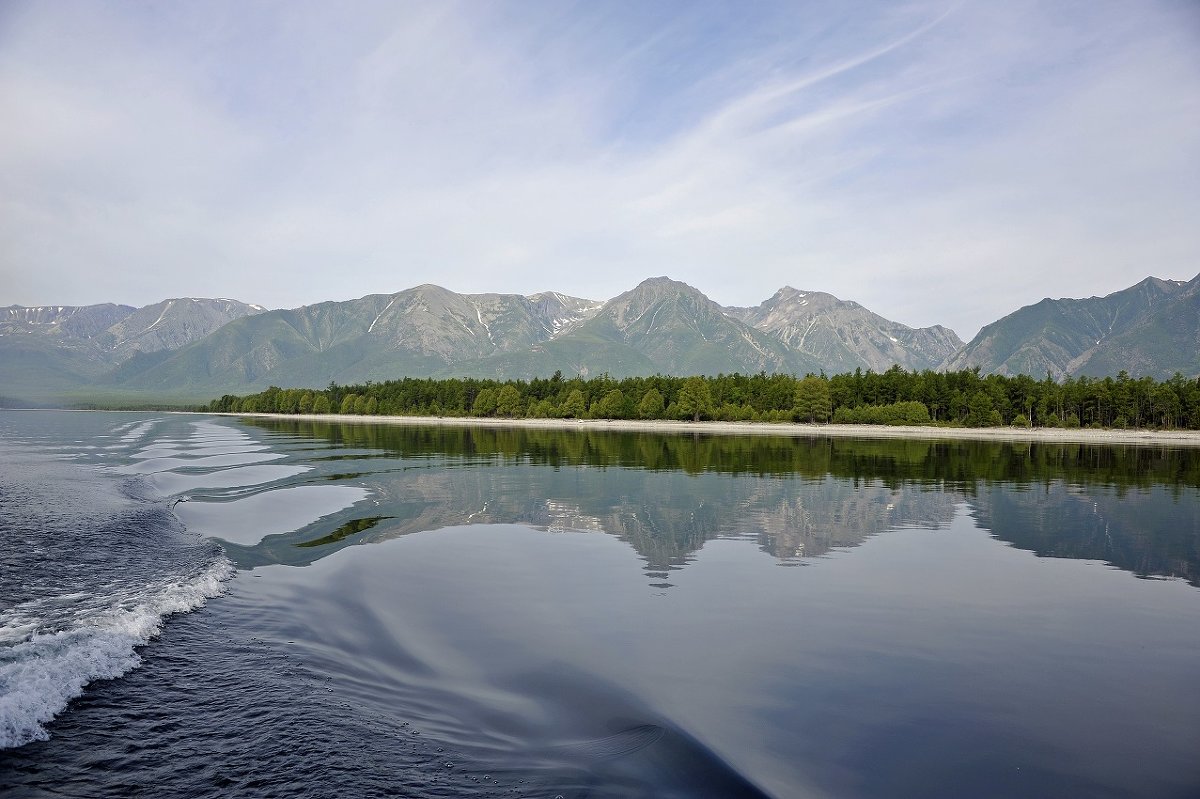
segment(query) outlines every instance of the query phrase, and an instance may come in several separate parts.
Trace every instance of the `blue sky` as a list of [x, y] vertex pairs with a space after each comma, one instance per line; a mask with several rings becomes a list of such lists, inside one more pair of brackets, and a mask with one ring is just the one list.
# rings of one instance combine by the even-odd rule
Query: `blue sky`
[[1086, 296], [1119, 290], [1149, 275], [1187, 280], [1200, 271], [1200, 5], [1195, 2], [643, 2], [313, 2], [8, 2], [0, 8], [0, 304], [148, 303], [172, 296], [223, 296], [279, 308], [391, 292], [429, 281], [462, 292], [552, 290], [603, 300], [663, 273], [690, 283], [725, 305], [756, 305], [782, 286], [827, 291], [910, 325], [946, 324], [968, 339], [981, 325], [1045, 296]]

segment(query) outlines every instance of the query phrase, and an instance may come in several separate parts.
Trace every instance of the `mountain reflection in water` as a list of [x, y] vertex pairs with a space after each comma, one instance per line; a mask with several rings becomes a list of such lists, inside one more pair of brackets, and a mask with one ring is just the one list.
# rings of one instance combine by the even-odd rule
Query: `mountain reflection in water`
[[889, 440], [631, 433], [539, 429], [327, 423], [295, 420], [255, 419], [247, 421], [278, 438], [319, 440], [342, 451], [310, 460], [309, 481], [353, 480], [370, 488], [374, 506], [347, 509], [286, 535], [270, 536], [255, 546], [226, 545], [240, 567], [277, 563], [303, 565], [349, 545], [385, 540], [410, 533], [469, 524], [522, 524], [546, 530], [590, 530], [614, 535], [629, 543], [644, 561], [646, 576], [659, 582], [689, 563], [706, 541], [719, 538], [747, 539], [784, 565], [794, 565], [892, 529], [911, 526], [944, 528], [960, 504], [995, 537], [1042, 556], [1100, 560], [1143, 577], [1177, 577], [1200, 587], [1200, 453], [1184, 448], [1018, 442]]

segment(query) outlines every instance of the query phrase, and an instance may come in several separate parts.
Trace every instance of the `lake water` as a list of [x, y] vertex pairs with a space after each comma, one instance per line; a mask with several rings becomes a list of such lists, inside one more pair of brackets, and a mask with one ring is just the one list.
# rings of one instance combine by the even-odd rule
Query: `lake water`
[[321, 424], [158, 414], [0, 411], [0, 795], [59, 797], [726, 797], [1197, 796], [1200, 783], [1200, 451], [1146, 447], [727, 437]]

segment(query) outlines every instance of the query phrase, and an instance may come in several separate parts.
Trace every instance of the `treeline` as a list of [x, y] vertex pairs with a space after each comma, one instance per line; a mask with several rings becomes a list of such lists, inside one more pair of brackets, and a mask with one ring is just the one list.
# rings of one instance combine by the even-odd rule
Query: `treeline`
[[1132, 379], [1124, 371], [1115, 378], [1034, 379], [1028, 376], [980, 375], [978, 368], [947, 373], [931, 371], [909, 372], [898, 366], [881, 373], [860, 370], [835, 376], [766, 374], [677, 377], [659, 375], [618, 379], [603, 375], [592, 378], [555, 376], [528, 380], [451, 379], [412, 378], [343, 386], [332, 383], [324, 390], [271, 388], [248, 396], [225, 395], [206, 406], [213, 412], [529, 418], [645, 419], [888, 424], [934, 424], [975, 427], [1004, 426], [1142, 428], [1200, 428], [1200, 380], [1177, 375], [1163, 382], [1147, 377]]

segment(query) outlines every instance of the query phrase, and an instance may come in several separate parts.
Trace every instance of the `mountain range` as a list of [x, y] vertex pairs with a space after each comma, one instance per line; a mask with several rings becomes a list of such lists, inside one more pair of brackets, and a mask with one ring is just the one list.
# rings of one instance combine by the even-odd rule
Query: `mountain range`
[[122, 305], [12, 307], [0, 309], [0, 392], [6, 402], [80, 401], [89, 398], [203, 399], [225, 393], [246, 393], [271, 385], [316, 387], [406, 376], [524, 378], [561, 373], [585, 375], [693, 374], [885, 370], [896, 364], [909, 370], [979, 368], [984, 372], [1068, 375], [1129, 373], [1165, 377], [1179, 370], [1190, 376], [1200, 372], [1200, 278], [1185, 282], [1150, 279], [1104, 298], [1044, 300], [986, 326], [966, 345], [947, 327], [911, 328], [826, 293], [784, 287], [757, 307], [723, 307], [687, 284], [658, 276], [604, 302], [547, 292], [528, 296], [513, 294], [461, 294], [428, 284], [389, 294], [276, 310], [227, 299], [172, 299], [141, 308]]
[[0, 309], [0, 393], [7, 399], [46, 400], [86, 395], [92, 387], [119, 387], [123, 371], [137, 371], [137, 364], [159, 360], [211, 334], [236, 319], [263, 312], [265, 308], [227, 299], [171, 299], [140, 308], [124, 305], [9, 307]]

